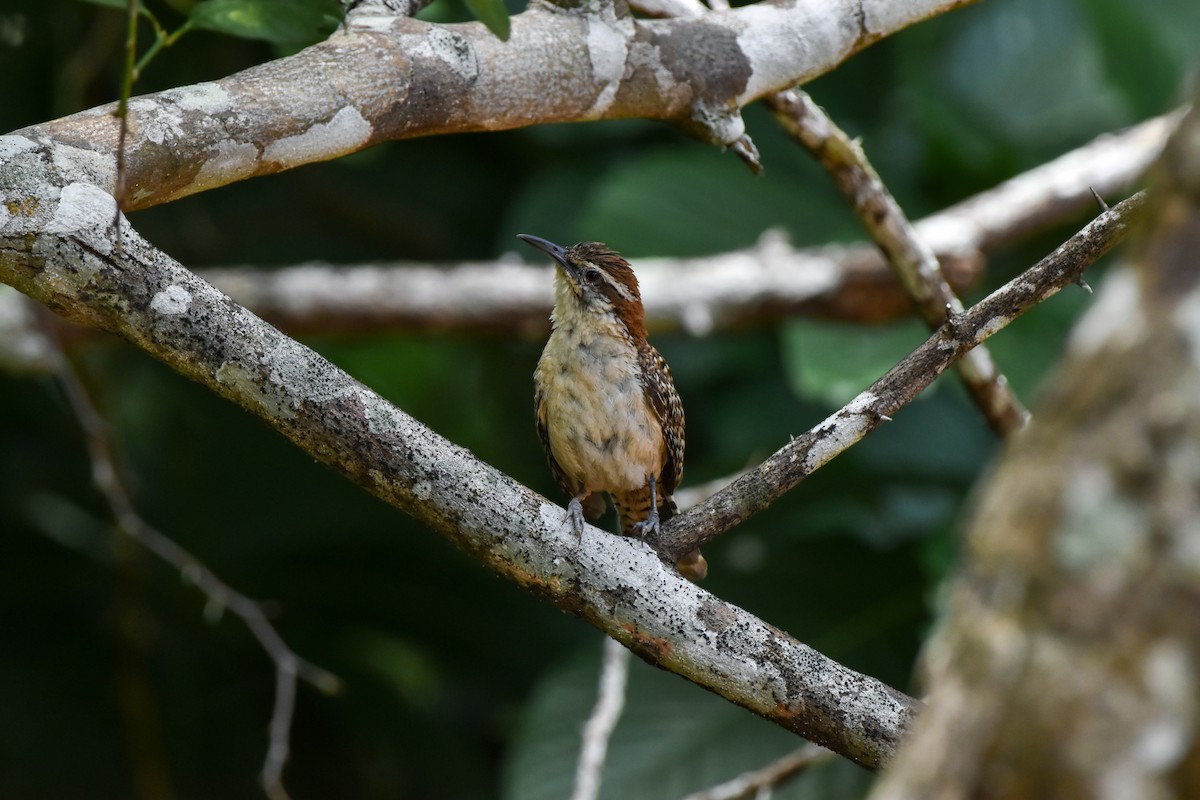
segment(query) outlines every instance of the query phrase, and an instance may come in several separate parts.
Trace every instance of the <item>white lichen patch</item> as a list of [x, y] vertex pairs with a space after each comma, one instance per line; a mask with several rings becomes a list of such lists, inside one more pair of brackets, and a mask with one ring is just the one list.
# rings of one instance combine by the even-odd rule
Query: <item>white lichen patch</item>
[[1176, 640], [1165, 640], [1147, 649], [1142, 662], [1142, 684], [1153, 704], [1149, 720], [1139, 726], [1132, 753], [1144, 769], [1151, 772], [1168, 771], [1182, 759], [1192, 744], [1193, 735], [1192, 724], [1196, 709], [1196, 683], [1193, 677], [1194, 668], [1186, 648]]
[[1056, 554], [1062, 567], [1072, 571], [1088, 571], [1109, 566], [1127, 565], [1143, 542], [1148, 523], [1143, 511], [1118, 492], [1110, 471], [1101, 464], [1078, 465], [1067, 481], [1062, 496], [1063, 513], [1059, 535], [1055, 541]]
[[362, 386], [358, 391], [358, 399], [364, 409], [368, 428], [373, 435], [395, 435], [403, 432], [402, 418], [397, 414], [397, 409], [376, 393]]
[[910, 0], [910, 2], [898, 3], [893, 0], [861, 0], [860, 4], [862, 25], [866, 33], [878, 36], [885, 35], [907, 26], [923, 17], [932, 15], [944, 10], [945, 0]]
[[[86, 230], [99, 231], [111, 225], [115, 217], [117, 209], [115, 200], [111, 195], [96, 186], [86, 183], [72, 183], [62, 189], [53, 217], [44, 230], [51, 234], [71, 234]], [[108, 237], [97, 237], [98, 242]]]
[[215, 148], [210, 150], [192, 182], [194, 189], [198, 192], [208, 188], [226, 185], [240, 178], [250, 175], [254, 170], [259, 154], [258, 148], [252, 144], [226, 140], [219, 143]]
[[[808, 11], [802, 6], [787, 7], [758, 4], [739, 9], [736, 19], [739, 30], [737, 41], [750, 66], [751, 72], [746, 86], [736, 101], [739, 106], [783, 83], [811, 78], [839, 60], [854, 40], [850, 30], [842, 26], [840, 13], [833, 7], [807, 3]], [[797, 66], [804, 66], [807, 71], [797, 74]]]
[[628, 22], [623, 26], [609, 15], [592, 15], [587, 18], [587, 47], [594, 81], [603, 85], [587, 116], [600, 116], [611, 104], [617, 93], [625, 73], [629, 50], [628, 42], [632, 36], [632, 27]]
[[159, 314], [169, 316], [175, 316], [186, 313], [193, 299], [191, 294], [184, 288], [176, 284], [173, 284], [156, 293], [152, 299], [150, 305], [151, 310]]
[[364, 30], [382, 33], [390, 32], [392, 28], [397, 22], [401, 18], [394, 15], [361, 15], [357, 14], [352, 16], [349, 25], [352, 30]]
[[227, 361], [215, 370], [214, 377], [218, 383], [234, 388], [236, 398], [253, 400], [265, 413], [268, 418], [293, 420], [296, 415], [288, 405], [277, 397], [265, 392], [260, 386], [255, 374], [237, 362]]
[[564, 508], [551, 503], [542, 503], [539, 507], [539, 517], [543, 526], [550, 530], [558, 530], [563, 528], [567, 525], [566, 512]]
[[132, 130], [145, 139], [160, 145], [186, 138], [183, 122], [184, 116], [181, 109], [175, 105], [148, 98], [142, 98], [129, 101], [129, 123]]
[[974, 337], [976, 342], [980, 342], [984, 341], [1007, 326], [1013, 319], [1007, 316], [998, 316], [989, 320], [979, 328]]
[[425, 39], [429, 53], [444, 63], [463, 80], [470, 82], [475, 80], [478, 75], [478, 66], [477, 59], [473, 46], [467, 39], [456, 32], [439, 26], [434, 26], [429, 29]]
[[270, 144], [264, 151], [263, 160], [277, 163], [285, 168], [333, 158], [353, 152], [366, 144], [373, 128], [354, 106], [346, 106], [340, 110], [327, 122], [315, 124], [302, 134], [284, 138]]
[[683, 91], [669, 69], [662, 62], [659, 48], [649, 42], [643, 41], [635, 41], [630, 44], [628, 62], [634, 68], [645, 68], [649, 70], [654, 78], [657, 91], [667, 97], [673, 91]]
[[871, 391], [865, 391], [852, 400], [845, 408], [826, 419], [818, 428], [824, 433], [807, 453], [804, 459], [805, 472], [811, 472], [827, 462], [864, 436], [871, 421], [871, 409], [878, 399]]
[[55, 170], [61, 174], [71, 176], [100, 187], [115, 187], [116, 165], [115, 154], [98, 152], [83, 148], [79, 148], [55, 142], [51, 149], [51, 158]]
[[15, 135], [4, 135], [0, 137], [0, 161], [5, 162], [12, 160], [16, 157], [33, 150], [37, 148], [37, 143], [23, 136]]
[[226, 111], [230, 106], [231, 102], [229, 92], [220, 84], [213, 82], [206, 82], [168, 90], [164, 92], [159, 96], [172, 101], [182, 109], [186, 111], [196, 111], [211, 115]]

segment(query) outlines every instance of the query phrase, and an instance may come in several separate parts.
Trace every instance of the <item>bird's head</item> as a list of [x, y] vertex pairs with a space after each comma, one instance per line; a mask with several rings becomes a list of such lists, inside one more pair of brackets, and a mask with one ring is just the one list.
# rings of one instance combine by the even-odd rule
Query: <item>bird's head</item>
[[519, 234], [519, 238], [550, 256], [556, 264], [556, 316], [585, 313], [604, 317], [613, 316], [621, 320], [632, 336], [645, 336], [644, 313], [637, 280], [631, 267], [625, 259], [606, 245], [598, 242], [582, 242], [570, 247], [563, 247], [536, 236]]

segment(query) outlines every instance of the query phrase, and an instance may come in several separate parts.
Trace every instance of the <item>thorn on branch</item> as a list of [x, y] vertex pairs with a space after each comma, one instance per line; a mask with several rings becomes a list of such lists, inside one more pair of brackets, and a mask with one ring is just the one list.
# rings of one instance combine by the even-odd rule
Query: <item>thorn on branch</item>
[[957, 337], [961, 331], [959, 321], [960, 314], [955, 309], [951, 303], [946, 303], [945, 308], [945, 312], [946, 316], [944, 324], [945, 329], [953, 336]]
[[1095, 189], [1094, 187], [1089, 186], [1089, 190], [1100, 208], [1102, 213], [1110, 210], [1109, 206], [1099, 193]]
[[763, 174], [764, 169], [761, 162], [758, 150], [748, 134], [744, 134], [735, 141], [730, 146], [733, 151], [751, 170], [754, 174], [759, 175]]

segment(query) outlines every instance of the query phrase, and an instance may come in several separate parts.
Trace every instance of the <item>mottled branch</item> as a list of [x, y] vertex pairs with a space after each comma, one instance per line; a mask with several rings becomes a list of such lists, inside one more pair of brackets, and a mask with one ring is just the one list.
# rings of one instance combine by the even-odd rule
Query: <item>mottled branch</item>
[[964, 538], [962, 566], [946, 592], [943, 615], [923, 659], [930, 704], [896, 762], [871, 796], [875, 800], [988, 797], [997, 800], [1062, 797], [1194, 798], [1200, 795], [1200, 613], [1200, 304], [1200, 116], [1194, 113], [1168, 148], [1128, 266], [1110, 275], [1069, 339], [1064, 359], [1051, 376], [1029, 427], [1007, 448], [980, 497]]
[[[331, 265], [313, 264], [274, 270], [235, 268], [206, 270], [202, 274], [242, 304], [287, 330], [367, 331], [389, 329], [508, 331], [529, 335], [545, 333], [552, 301], [550, 270], [509, 258], [474, 264]], [[793, 248], [779, 235], [765, 235], [754, 247], [700, 258], [635, 258], [651, 331], [679, 330], [698, 335], [731, 328], [770, 323], [798, 314], [860, 322], [888, 321], [909, 312], [905, 294], [874, 246]], [[1178, 116], [1155, 118], [1123, 132], [1110, 134], [916, 223], [917, 235], [933, 249], [954, 292], [960, 292], [973, 285], [982, 265], [981, 253], [1069, 219], [1094, 206], [1089, 186], [1110, 197], [1121, 192], [1146, 172]]]
[[933, 382], [950, 365], [1033, 306], [1074, 282], [1084, 270], [1107, 252], [1128, 232], [1131, 217], [1145, 204], [1145, 193], [1129, 198], [1103, 214], [1037, 264], [965, 312], [951, 317], [930, 339], [836, 413], [806, 433], [792, 440], [760, 465], [714, 495], [665, 524], [657, 547], [665, 560], [671, 561], [710, 541], [772, 503], [806, 477], [885, 422]]
[[[598, 3], [570, 10], [534, 0], [526, 12], [513, 17], [511, 39], [502, 43], [481, 24], [438, 25], [379, 10], [377, 3], [354, 13], [328, 40], [293, 55], [218, 80], [131, 99], [123, 209], [139, 209], [237, 181], [355, 152], [380, 141], [453, 132], [507, 129], [552, 122], [638, 117], [671, 121], [716, 144], [731, 145], [746, 133], [737, 110], [759, 97], [824, 73], [863, 48], [908, 25], [965, 4], [967, 0], [912, 0], [902, 3], [867, 0], [794, 0], [780, 4], [763, 3], [697, 19], [637, 20]], [[45, 148], [55, 144], [61, 168], [113, 195], [120, 124], [109, 105], [24, 129], [17, 134]]]
[[[934, 250], [917, 235], [907, 216], [881, 180], [858, 143], [850, 139], [807, 94], [798, 89], [768, 95], [765, 102], [791, 136], [808, 149], [832, 177], [889, 263], [927, 325], [935, 331], [949, 316], [963, 312], [963, 304], [945, 277]], [[965, 355], [955, 366], [969, 393], [993, 430], [1002, 437], [1021, 429], [1029, 415], [999, 370], [986, 347], [980, 344]]]
[[[673, 572], [646, 544], [587, 526], [581, 541], [569, 530], [563, 510], [436, 434], [311, 350], [290, 339], [148, 244], [133, 229], [127, 229], [121, 254], [115, 252], [110, 223], [115, 204], [112, 196], [89, 184], [73, 183], [45, 194], [0, 224], [0, 278], [69, 319], [117, 333], [188, 377], [255, 414], [308, 453], [387, 502], [414, 515], [503, 576], [592, 623], [644, 659], [675, 672], [748, 709], [865, 766], [876, 769], [891, 756], [918, 709], [916, 701], [875, 680], [849, 670], [743, 610], [712, 595]], [[29, 171], [45, 167], [32, 145], [18, 158]]]

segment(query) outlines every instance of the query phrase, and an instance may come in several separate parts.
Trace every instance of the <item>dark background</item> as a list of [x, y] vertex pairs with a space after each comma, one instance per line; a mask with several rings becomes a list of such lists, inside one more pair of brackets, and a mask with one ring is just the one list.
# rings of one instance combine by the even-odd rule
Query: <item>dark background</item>
[[[568, 794], [581, 722], [593, 701], [601, 634], [495, 577], [437, 536], [328, 471], [254, 419], [114, 338], [76, 344], [71, 354], [110, 421], [139, 511], [243, 593], [269, 601], [280, 631], [295, 650], [347, 681], [340, 697], [300, 689], [287, 782], [295, 798], [562, 798]], [[235, 617], [215, 615], [188, 581], [112, 532], [104, 504], [93, 488], [80, 427], [51, 378], [0, 375], [0, 798], [255, 797], [274, 691], [273, 666]], [[767, 171], [756, 178], [735, 158], [650, 121], [618, 121], [406, 141], [207, 193], [132, 215], [137, 230], [189, 267], [329, 261], [489, 259], [517, 249], [518, 231], [566, 242], [600, 238], [631, 256], [708, 254], [751, 244], [768, 228], [783, 229], [797, 245], [862, 239], [860, 228], [821, 170], [757, 107], [744, 114]], [[1099, 135], [1169, 109], [1184, 95], [1200, 23], [1195, 0], [1008, 0], [969, 7], [887, 39], [806, 88], [863, 146], [911, 218], [919, 218]], [[973, 488], [995, 450], [995, 440], [952, 378], [943, 380], [888, 425], [706, 551], [712, 567], [707, 587], [849, 666], [907, 690]], [[753, 464], [823, 418], [925, 337], [917, 323], [865, 328], [799, 320], [702, 337], [652, 336], [672, 366], [688, 417], [687, 487]], [[558, 498], [533, 428], [531, 375], [543, 342], [508, 337], [396, 333], [370, 338], [324, 334], [304, 341], [440, 433], [540, 492]], [[667, 798], [717, 782], [797, 746], [800, 740], [671, 675], [636, 662], [626, 711], [610, 750], [605, 798]], [[6, 0], [0, 10], [0, 132], [111, 101], [118, 92], [123, 18], [117, 11], [65, 0]], [[1088, 296], [1069, 290], [994, 339], [993, 351], [1022, 397], [1029, 401]], [[287, 48], [195, 31], [152, 62], [138, 93], [216, 78], [282, 54]], [[776, 793], [776, 798], [860, 797], [871, 776], [837, 760]], [[993, 256], [980, 294], [1046, 253], [1084, 220], [1080, 219]], [[465, 10], [442, 0], [423, 14], [433, 19], [464, 19]], [[167, 28], [187, 2], [148, 2]]]

